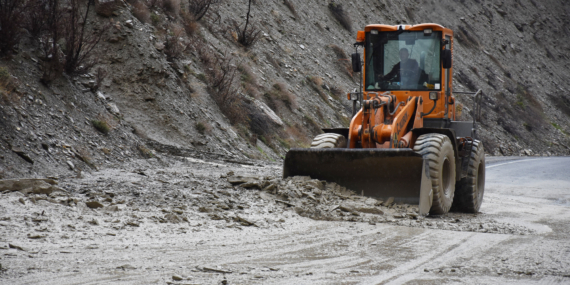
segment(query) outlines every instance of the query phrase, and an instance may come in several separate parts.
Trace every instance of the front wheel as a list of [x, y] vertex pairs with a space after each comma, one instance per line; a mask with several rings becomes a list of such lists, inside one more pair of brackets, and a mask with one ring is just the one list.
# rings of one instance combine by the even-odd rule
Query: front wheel
[[454, 197], [456, 177], [455, 158], [453, 146], [449, 138], [445, 135], [432, 133], [419, 136], [414, 147], [414, 151], [422, 155], [424, 160], [428, 162], [429, 168], [429, 178], [431, 181], [433, 196], [432, 206], [430, 210], [430, 214], [438, 215], [445, 214], [449, 211], [452, 205]]

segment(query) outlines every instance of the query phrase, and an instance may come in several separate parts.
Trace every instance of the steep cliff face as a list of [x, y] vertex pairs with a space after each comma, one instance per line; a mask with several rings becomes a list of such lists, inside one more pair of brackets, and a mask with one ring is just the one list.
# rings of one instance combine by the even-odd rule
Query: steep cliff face
[[[100, 62], [87, 75], [73, 77], [63, 75], [47, 85], [40, 83], [46, 58], [37, 38], [26, 33], [14, 53], [0, 62], [3, 73], [0, 119], [0, 173], [1, 177], [56, 175], [81, 170], [86, 171], [134, 157], [152, 157], [161, 151], [214, 153], [232, 159], [262, 159], [279, 160], [290, 147], [306, 147], [321, 128], [348, 126], [351, 108], [344, 94], [358, 86], [358, 76], [350, 72], [348, 55], [352, 52], [356, 31], [371, 23], [396, 24], [438, 23], [455, 30], [454, 90], [484, 90], [484, 99], [480, 134], [488, 153], [498, 155], [558, 155], [570, 153], [570, 101], [568, 16], [570, 5], [563, 1], [390, 1], [335, 1], [334, 5], [341, 5], [345, 17], [335, 17], [328, 1], [253, 1], [248, 25], [259, 31], [257, 42], [247, 48], [238, 42], [248, 12], [248, 1], [222, 1], [212, 6], [204, 18], [196, 22], [185, 20], [188, 2], [182, 1], [180, 9], [172, 9], [165, 5], [156, 5], [147, 10], [141, 1], [115, 1], [119, 4], [109, 13], [89, 12], [89, 27], [103, 27], [105, 32], [94, 53]], [[471, 119], [473, 101], [468, 96], [457, 95], [462, 119]], [[107, 133], [98, 126], [102, 121], [111, 129]], [[107, 76], [96, 76], [99, 69]]]

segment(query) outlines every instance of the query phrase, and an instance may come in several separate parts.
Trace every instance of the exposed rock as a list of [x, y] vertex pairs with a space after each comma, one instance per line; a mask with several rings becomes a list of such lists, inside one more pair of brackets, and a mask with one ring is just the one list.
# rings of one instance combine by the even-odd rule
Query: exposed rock
[[23, 159], [28, 162], [32, 164], [35, 162], [29, 157], [29, 155], [20, 148], [18, 147], [12, 147], [12, 151], [22, 158]]
[[92, 209], [103, 208], [104, 206], [104, 205], [97, 201], [87, 201], [89, 202], [85, 202], [86, 206]]
[[0, 192], [8, 190], [13, 191], [19, 191], [25, 194], [33, 193], [36, 194], [50, 194], [55, 191], [64, 191], [64, 190], [56, 186], [57, 182], [52, 179], [8, 179], [4, 180], [0, 180]]
[[115, 103], [109, 103], [105, 106], [107, 106], [108, 111], [115, 115], [119, 115], [120, 113], [119, 109], [118, 108]]

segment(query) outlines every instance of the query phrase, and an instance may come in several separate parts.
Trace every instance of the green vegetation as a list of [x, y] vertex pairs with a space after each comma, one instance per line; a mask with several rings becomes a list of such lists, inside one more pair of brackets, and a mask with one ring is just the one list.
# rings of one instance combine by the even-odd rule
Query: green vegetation
[[152, 13], [150, 17], [153, 25], [156, 26], [160, 21], [160, 16], [158, 14], [154, 13]]
[[196, 123], [195, 127], [197, 131], [201, 134], [204, 134], [206, 130], [206, 126], [201, 122], [197, 122], [199, 123]]
[[557, 124], [553, 122], [551, 122], [551, 125], [555, 128], [559, 130], [564, 134], [568, 136], [568, 133], [565, 132], [562, 128], [562, 127]]
[[104, 134], [108, 134], [110, 130], [110, 128], [106, 122], [104, 121], [96, 120], [92, 120], [91, 122], [95, 129]]

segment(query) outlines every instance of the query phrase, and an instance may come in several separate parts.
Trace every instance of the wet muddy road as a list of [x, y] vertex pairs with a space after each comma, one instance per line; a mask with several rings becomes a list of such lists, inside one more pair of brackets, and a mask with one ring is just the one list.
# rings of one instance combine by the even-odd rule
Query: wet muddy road
[[[223, 177], [230, 171], [243, 175], [280, 176], [280, 165], [244, 165], [196, 159], [165, 159], [156, 163], [144, 161], [85, 175], [82, 179], [61, 179], [60, 185], [69, 191], [68, 197], [79, 200], [63, 206], [55, 197], [24, 196], [16, 192], [2, 194], [0, 201], [0, 265], [0, 284], [166, 284], [470, 284], [570, 284], [570, 158], [488, 158], [485, 199], [478, 215], [451, 213], [443, 217], [414, 218], [401, 216], [391, 208], [381, 208], [384, 213], [374, 215], [338, 211], [331, 221], [319, 221], [299, 215], [301, 208], [312, 204], [290, 199], [287, 205], [263, 191], [231, 186]], [[98, 197], [104, 207], [91, 209], [81, 199], [93, 199], [94, 193], [107, 193], [110, 198]], [[331, 197], [323, 195], [316, 200], [330, 202]], [[220, 212], [210, 205], [222, 205]], [[199, 200], [204, 196], [212, 196], [206, 201]]]

